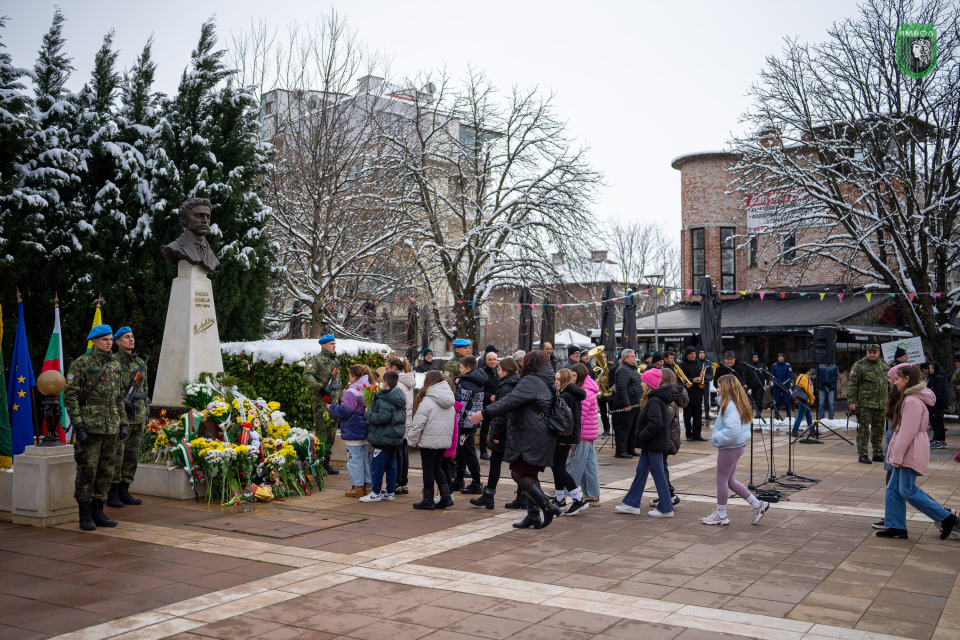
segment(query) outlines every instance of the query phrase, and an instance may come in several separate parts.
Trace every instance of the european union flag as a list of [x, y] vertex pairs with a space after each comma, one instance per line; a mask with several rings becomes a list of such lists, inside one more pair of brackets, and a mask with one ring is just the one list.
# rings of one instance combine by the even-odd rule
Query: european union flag
[[22, 302], [20, 303], [16, 337], [14, 345], [10, 375], [7, 392], [7, 400], [11, 419], [12, 451], [13, 455], [22, 454], [26, 446], [34, 443], [33, 432], [32, 389], [36, 383], [30, 359], [26, 336]]

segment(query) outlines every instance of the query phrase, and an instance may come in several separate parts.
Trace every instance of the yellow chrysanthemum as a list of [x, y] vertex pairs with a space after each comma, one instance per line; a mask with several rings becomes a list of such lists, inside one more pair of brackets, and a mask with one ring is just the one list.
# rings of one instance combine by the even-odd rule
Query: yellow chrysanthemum
[[271, 412], [279, 410], [280, 406], [281, 406], [279, 402], [272, 401], [268, 403], [268, 406]]

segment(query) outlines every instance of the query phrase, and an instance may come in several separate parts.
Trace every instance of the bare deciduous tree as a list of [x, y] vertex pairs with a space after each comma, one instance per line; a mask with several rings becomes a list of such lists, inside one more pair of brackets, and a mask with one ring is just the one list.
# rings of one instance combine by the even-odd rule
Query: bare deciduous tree
[[[732, 188], [744, 194], [774, 195], [769, 227], [781, 233], [785, 228], [796, 234], [796, 245], [782, 248], [773, 266], [790, 263], [799, 279], [805, 271], [826, 263], [842, 264], [849, 279], [881, 291], [896, 293], [896, 305], [914, 333], [923, 337], [940, 357], [949, 357], [952, 320], [956, 313], [958, 289], [949, 290], [950, 277], [960, 266], [957, 217], [960, 206], [960, 80], [957, 63], [960, 6], [948, 0], [870, 0], [857, 17], [832, 25], [827, 42], [810, 46], [788, 39], [781, 58], [770, 56], [758, 83], [749, 90], [755, 105], [742, 118], [751, 134], [732, 140], [733, 150], [741, 155]], [[895, 35], [900, 23], [933, 23], [937, 28], [937, 70], [923, 79], [910, 79], [897, 68]]]

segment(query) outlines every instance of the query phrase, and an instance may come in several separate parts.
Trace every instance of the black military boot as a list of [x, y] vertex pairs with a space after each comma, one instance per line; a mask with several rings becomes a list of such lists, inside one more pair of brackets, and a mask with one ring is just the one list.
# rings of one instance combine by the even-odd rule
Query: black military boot
[[330, 466], [329, 460], [330, 462], [330, 457], [329, 455], [322, 459], [321, 466], [324, 472], [329, 475], [338, 475], [340, 471]]
[[424, 488], [423, 493], [423, 500], [413, 504], [413, 509], [424, 510], [435, 510], [438, 506], [434, 501], [434, 493], [432, 487], [428, 490]]
[[494, 497], [496, 492], [493, 490], [487, 487], [479, 498], [473, 498], [469, 500], [471, 504], [478, 507], [485, 507], [488, 509], [494, 509], [495, 505]]
[[86, 531], [94, 531], [97, 527], [92, 517], [92, 505], [90, 500], [86, 500], [78, 503], [79, 511], [79, 525], [81, 530]]
[[536, 529], [542, 528], [542, 522], [539, 509], [532, 501], [528, 501], [526, 508], [526, 516], [522, 521], [513, 524], [513, 527], [518, 528], [528, 528], [532, 526]]
[[528, 499], [528, 504], [532, 504], [539, 508], [543, 513], [543, 523], [534, 528], [540, 529], [548, 527], [553, 518], [562, 515], [562, 511], [559, 506], [555, 505], [543, 492], [539, 484], [533, 484], [526, 492]]
[[117, 521], [111, 519], [105, 515], [103, 510], [104, 504], [104, 500], [92, 500], [92, 519], [96, 526], [113, 527], [117, 527]]
[[504, 507], [508, 509], [525, 509], [527, 506], [527, 499], [526, 495], [522, 490], [518, 488], [517, 490], [516, 499], [512, 501], [505, 504]]
[[106, 501], [106, 505], [112, 508], [122, 508], [124, 503], [120, 501], [119, 492], [119, 483], [113, 483], [110, 487]]
[[436, 504], [436, 508], [446, 508], [454, 505], [454, 500], [452, 496], [450, 485], [439, 485], [440, 499]]
[[140, 505], [143, 501], [134, 497], [129, 493], [129, 483], [121, 482], [119, 485], [118, 496], [121, 502], [125, 505]]

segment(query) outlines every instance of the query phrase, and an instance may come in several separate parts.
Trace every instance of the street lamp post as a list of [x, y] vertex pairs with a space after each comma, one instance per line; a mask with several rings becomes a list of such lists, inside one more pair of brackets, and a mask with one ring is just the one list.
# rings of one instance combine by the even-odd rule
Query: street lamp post
[[664, 274], [655, 274], [647, 276], [647, 279], [654, 278], [654, 298], [655, 296], [654, 309], [655, 335], [655, 343], [654, 350], [659, 352], [658, 312], [658, 302], [659, 294], [657, 290], [657, 285]]

